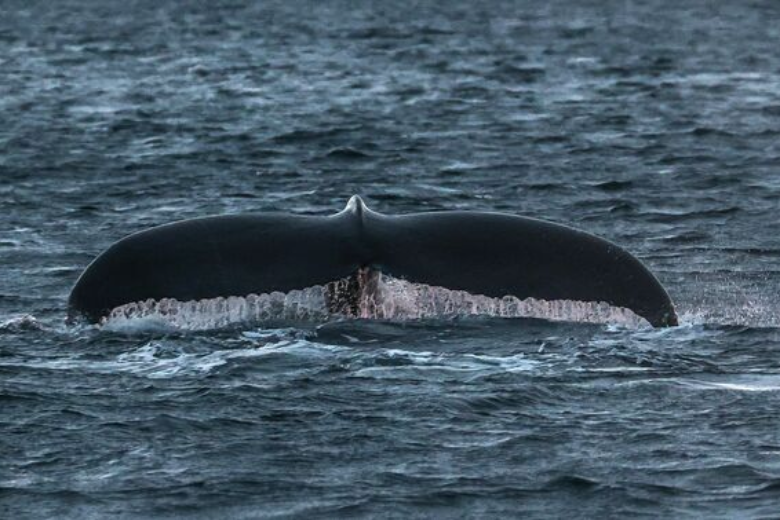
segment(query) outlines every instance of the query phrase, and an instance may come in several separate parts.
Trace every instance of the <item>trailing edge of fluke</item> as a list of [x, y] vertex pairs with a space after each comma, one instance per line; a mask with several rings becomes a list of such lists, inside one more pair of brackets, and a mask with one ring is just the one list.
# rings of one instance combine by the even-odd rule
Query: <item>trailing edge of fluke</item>
[[457, 211], [418, 213], [395, 216], [381, 214], [368, 209], [359, 197], [352, 197], [344, 210], [331, 216], [310, 216], [275, 214], [207, 217], [171, 223], [133, 234], [113, 244], [88, 266], [74, 286], [69, 299], [69, 314], [98, 322], [118, 306], [134, 302], [172, 298], [182, 301], [296, 290], [350, 277], [367, 268], [414, 282], [488, 296], [602, 302], [629, 309], [657, 327], [677, 325], [677, 318], [672, 302], [661, 284], [639, 260], [615, 244], [579, 230], [545, 221], [500, 213]]

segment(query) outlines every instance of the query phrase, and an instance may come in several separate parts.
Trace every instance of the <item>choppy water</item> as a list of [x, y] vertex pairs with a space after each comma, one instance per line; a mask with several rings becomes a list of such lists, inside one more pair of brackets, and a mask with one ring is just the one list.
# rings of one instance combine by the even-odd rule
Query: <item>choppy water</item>
[[[0, 6], [0, 515], [10, 518], [286, 517], [558, 517], [777, 517], [780, 510], [780, 84], [780, 7], [772, 2], [703, 2], [291, 2], [35, 2], [6, 0]], [[172, 332], [138, 323], [108, 330], [64, 326], [67, 293], [84, 266], [113, 240], [153, 225], [202, 215], [278, 210], [325, 215], [341, 208], [350, 194], [361, 193], [375, 209], [389, 213], [442, 209], [500, 210], [567, 223], [613, 240], [639, 256], [661, 278], [679, 307], [683, 326], [667, 330], [515, 319], [475, 318], [235, 325], [218, 331]]]

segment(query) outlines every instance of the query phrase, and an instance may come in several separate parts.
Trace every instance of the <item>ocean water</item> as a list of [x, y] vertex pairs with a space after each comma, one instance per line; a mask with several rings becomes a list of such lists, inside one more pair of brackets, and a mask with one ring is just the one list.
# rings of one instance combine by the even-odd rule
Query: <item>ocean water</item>
[[[780, 4], [769, 1], [298, 2], [2, 1], [0, 10], [0, 515], [4, 518], [558, 518], [780, 518], [780, 20]], [[447, 209], [505, 211], [569, 224], [612, 240], [640, 257], [668, 288], [682, 318], [680, 327], [656, 330], [637, 325], [473, 316], [233, 323], [198, 331], [137, 318], [106, 328], [65, 325], [67, 295], [81, 271], [102, 249], [129, 233], [176, 220], [206, 215], [275, 211], [311, 214], [335, 213], [356, 192], [378, 211], [393, 213]]]

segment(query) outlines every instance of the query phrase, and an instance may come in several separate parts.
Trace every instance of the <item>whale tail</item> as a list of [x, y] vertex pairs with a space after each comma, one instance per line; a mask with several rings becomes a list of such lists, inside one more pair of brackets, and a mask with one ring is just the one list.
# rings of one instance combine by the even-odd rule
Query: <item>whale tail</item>
[[640, 261], [615, 244], [570, 227], [534, 219], [498, 213], [448, 211], [390, 216], [371, 211], [359, 197], [352, 197], [344, 210], [331, 216], [307, 216], [279, 214], [209, 217], [164, 225], [129, 236], [110, 247], [90, 264], [74, 287], [68, 303], [72, 314], [82, 315], [97, 323], [114, 308], [132, 302], [173, 298], [182, 301], [296, 290], [346, 279], [354, 281], [329, 290], [328, 305], [332, 312], [353, 313], [356, 294], [371, 287], [370, 273], [379, 272], [408, 281], [497, 298], [506, 297], [602, 302], [631, 310], [655, 326], [675, 326], [678, 320], [671, 300], [661, 284]]

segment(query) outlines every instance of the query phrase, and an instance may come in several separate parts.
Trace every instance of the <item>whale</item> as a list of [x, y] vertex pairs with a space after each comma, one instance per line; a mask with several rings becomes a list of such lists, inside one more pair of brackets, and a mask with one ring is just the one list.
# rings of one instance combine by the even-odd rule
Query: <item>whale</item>
[[505, 213], [455, 210], [389, 215], [370, 210], [359, 196], [353, 196], [342, 211], [326, 216], [277, 213], [202, 217], [166, 224], [132, 234], [111, 245], [87, 266], [73, 287], [68, 300], [68, 319], [100, 324], [115, 308], [135, 302], [168, 299], [187, 301], [297, 290], [345, 279], [350, 281], [328, 295], [331, 312], [353, 315], [361, 291], [372, 290], [380, 273], [411, 282], [495, 298], [508, 296], [549, 301], [562, 300], [603, 303], [630, 310], [657, 328], [679, 324], [672, 300], [660, 282], [635, 256], [608, 240], [562, 224]]

